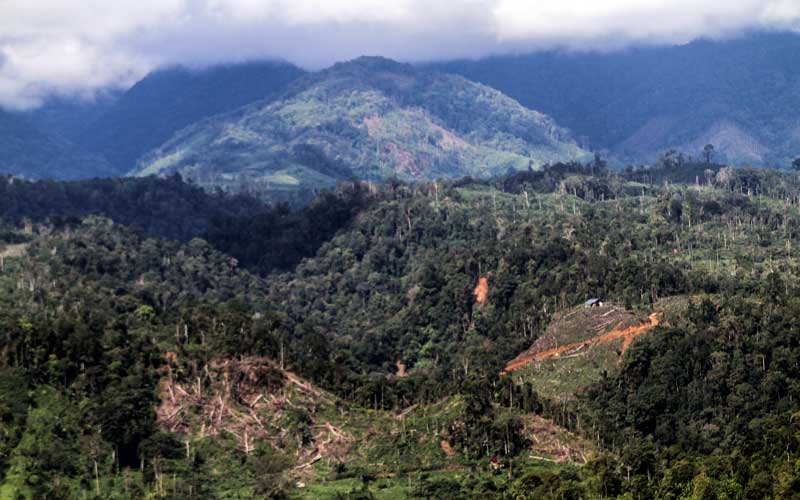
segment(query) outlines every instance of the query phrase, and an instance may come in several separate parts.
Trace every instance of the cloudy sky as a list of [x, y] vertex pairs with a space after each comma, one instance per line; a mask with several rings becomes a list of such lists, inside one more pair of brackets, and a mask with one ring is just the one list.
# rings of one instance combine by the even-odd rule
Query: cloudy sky
[[284, 59], [310, 69], [364, 54], [377, 54], [408, 61], [481, 56], [494, 53], [554, 48], [582, 50], [609, 50], [636, 44], [662, 44], [683, 43], [700, 36], [727, 37], [754, 30], [783, 30], [800, 28], [800, 0], [0, 0], [0, 106], [18, 108], [34, 107], [49, 93], [89, 95], [106, 86], [127, 86], [157, 66], [180, 63], [194, 65], [272, 57]]

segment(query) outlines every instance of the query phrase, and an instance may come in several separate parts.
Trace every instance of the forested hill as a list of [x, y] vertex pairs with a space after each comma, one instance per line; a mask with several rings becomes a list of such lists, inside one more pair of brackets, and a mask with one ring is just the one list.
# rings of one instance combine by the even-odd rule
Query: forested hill
[[170, 239], [188, 240], [206, 232], [214, 220], [227, 215], [242, 216], [269, 211], [269, 207], [255, 199], [245, 196], [226, 196], [209, 193], [182, 181], [178, 175], [168, 179], [145, 178], [141, 179], [94, 179], [68, 182], [48, 181], [29, 181], [12, 177], [0, 177], [0, 210], [4, 220], [18, 225], [26, 221], [41, 222], [52, 220], [57, 223], [62, 219], [79, 218], [89, 215], [103, 215], [123, 224], [137, 226], [154, 236]]
[[470, 175], [484, 178], [514, 170], [588, 157], [588, 153], [577, 146], [568, 131], [542, 113], [525, 107], [495, 90], [454, 75], [429, 71], [377, 57], [362, 57], [309, 75], [294, 82], [278, 100], [257, 102], [226, 114], [217, 115], [179, 131], [172, 138], [141, 159], [133, 175], [181, 173], [198, 184], [230, 190], [252, 187], [274, 195], [334, 186], [337, 180], [356, 178], [377, 181], [395, 177], [406, 180], [429, 180]]
[[3, 221], [20, 227], [23, 223], [44, 223], [61, 228], [89, 215], [101, 215], [122, 224], [141, 229], [148, 235], [187, 242], [196, 237], [202, 237], [221, 250], [239, 259], [241, 265], [262, 274], [278, 269], [290, 270], [303, 258], [313, 255], [320, 246], [351, 220], [366, 203], [368, 189], [356, 183], [345, 183], [333, 192], [324, 192], [303, 209], [292, 211], [287, 204], [269, 205], [253, 197], [242, 195], [230, 195], [219, 191], [211, 193], [183, 181], [178, 174], [165, 179], [146, 178], [96, 179], [68, 182], [44, 181], [27, 181], [11, 177], [0, 177], [0, 211]]
[[786, 166], [800, 150], [794, 113], [800, 104], [796, 90], [800, 76], [800, 36], [793, 34], [760, 34], [727, 40], [701, 41], [670, 47], [639, 48], [605, 53], [568, 53], [548, 52], [437, 64], [435, 68], [458, 74], [493, 87], [533, 109], [539, 109], [573, 131], [584, 148], [608, 151], [624, 164], [652, 161], [662, 153], [672, 148], [698, 158], [704, 144], [714, 144], [721, 159], [743, 164]]
[[280, 94], [290, 82], [303, 75], [304, 71], [288, 63], [261, 61], [192, 69], [182, 67], [164, 68], [147, 75], [127, 90], [103, 89], [91, 98], [74, 96], [51, 96], [39, 108], [22, 112], [0, 111], [0, 173], [17, 175], [33, 179], [80, 179], [96, 177], [122, 176], [131, 170], [140, 156], [169, 139], [177, 130], [215, 114], [230, 111], [253, 101], [269, 99]]
[[98, 172], [107, 172], [110, 167], [108, 163], [101, 155], [91, 154], [77, 145], [63, 138], [43, 131], [28, 117], [0, 109], [0, 169], [0, 173], [36, 178], [57, 177], [63, 179], [75, 179], [89, 177]]
[[59, 97], [50, 99], [40, 109], [25, 113], [0, 112], [4, 140], [0, 147], [0, 172], [39, 178], [71, 179], [143, 172], [187, 172], [196, 165], [198, 181], [233, 188], [261, 183], [286, 199], [307, 188], [329, 187], [348, 176], [420, 178], [496, 175], [511, 167], [518, 168], [580, 158], [587, 151], [599, 151], [623, 165], [649, 163], [671, 149], [698, 159], [705, 144], [714, 144], [718, 162], [783, 167], [800, 151], [800, 138], [792, 111], [800, 107], [797, 96], [800, 36], [793, 34], [760, 34], [725, 40], [700, 40], [680, 46], [638, 48], [600, 53], [543, 52], [410, 66], [373, 58], [360, 58], [311, 74], [284, 62], [260, 61], [196, 69], [177, 67], [157, 70], [123, 92], [105, 90], [92, 101]]
[[148, 75], [124, 93], [98, 117], [85, 125], [75, 138], [76, 142], [87, 149], [105, 157], [113, 167], [112, 171], [104, 172], [104, 176], [125, 174], [134, 168], [137, 160], [148, 151], [168, 140], [176, 131], [212, 115], [229, 111], [254, 101], [269, 99], [282, 93], [289, 83], [303, 75], [304, 71], [288, 63], [264, 61], [220, 66], [198, 69], [180, 67], [161, 69]]
[[[790, 498], [797, 493], [800, 452], [795, 414], [800, 408], [796, 251], [800, 237], [800, 182], [795, 174], [703, 164], [613, 172], [600, 162], [566, 163], [492, 179], [376, 186], [343, 184], [308, 208], [342, 214], [338, 224], [297, 261], [276, 271], [267, 263], [242, 264], [238, 249], [282, 245], [315, 228], [301, 222], [311, 211], [278, 217], [245, 237], [251, 215], [229, 208], [226, 238], [167, 242], [101, 217], [54, 221], [43, 200], [27, 227], [14, 224], [25, 211], [19, 209], [0, 234], [0, 494], [9, 498], [511, 498], [682, 498]], [[120, 194], [135, 187], [184, 197], [200, 192], [176, 179], [120, 182]], [[567, 351], [510, 372], [503, 370], [520, 352], [536, 352], [552, 335]], [[629, 341], [604, 334], [619, 317], [642, 333]], [[542, 389], [557, 373], [572, 392], [556, 395]], [[60, 187], [60, 183], [25, 184], [26, 194]], [[603, 311], [582, 306], [592, 297], [603, 299]], [[205, 196], [196, 209], [229, 199]], [[643, 331], [636, 318], [654, 318]], [[224, 254], [224, 243], [242, 245]]]

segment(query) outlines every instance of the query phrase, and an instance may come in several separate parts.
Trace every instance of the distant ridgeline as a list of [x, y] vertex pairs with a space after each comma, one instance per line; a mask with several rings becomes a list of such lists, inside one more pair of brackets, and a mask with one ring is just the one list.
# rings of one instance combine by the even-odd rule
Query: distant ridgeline
[[276, 193], [332, 187], [337, 181], [354, 177], [374, 181], [395, 178], [403, 180], [428, 180], [468, 176], [486, 178], [512, 170], [538, 168], [546, 163], [588, 158], [588, 153], [577, 146], [568, 132], [545, 115], [525, 107], [493, 89], [457, 76], [419, 69], [385, 59], [364, 57], [300, 78], [291, 84], [283, 95], [273, 100], [256, 102], [226, 114], [217, 115], [186, 128], [142, 158], [132, 174], [137, 176], [178, 172], [202, 186], [219, 186], [227, 190], [252, 189]]
[[266, 199], [300, 205], [309, 202], [319, 189], [353, 177], [373, 181], [396, 177], [404, 181], [460, 178], [466, 174], [479, 179], [560, 161], [586, 160], [588, 151], [598, 151], [615, 166], [656, 163], [664, 154], [687, 162], [710, 161], [738, 165], [785, 167], [800, 153], [800, 136], [793, 110], [800, 108], [798, 63], [800, 36], [793, 34], [763, 34], [722, 41], [699, 40], [682, 46], [641, 48], [601, 54], [548, 52], [411, 66], [376, 57], [362, 57], [311, 74], [282, 62], [255, 62], [198, 69], [168, 68], [153, 72], [125, 92], [107, 91], [90, 102], [60, 97], [51, 99], [39, 109], [24, 113], [0, 112], [0, 171], [32, 179], [75, 179], [127, 175], [170, 174], [176, 172], [206, 188], [257, 194]]
[[654, 162], [663, 153], [672, 150], [701, 159], [705, 144], [715, 145], [718, 160], [728, 164], [785, 167], [800, 153], [800, 140], [795, 110], [800, 109], [800, 66], [797, 55], [800, 51], [800, 37], [795, 33], [763, 33], [722, 40], [700, 40], [677, 46], [642, 47], [610, 52], [543, 52], [432, 64], [426, 67], [457, 74], [492, 87], [517, 100], [523, 105], [546, 113], [561, 125], [570, 129], [581, 145], [603, 153], [622, 165]]
[[211, 193], [184, 181], [176, 174], [164, 179], [153, 177], [141, 178], [97, 179], [67, 182], [51, 181], [27, 181], [9, 177], [0, 177], [0, 220], [17, 226], [24, 222], [47, 222], [57, 228], [73, 225], [86, 215], [102, 215], [122, 224], [141, 229], [148, 235], [184, 241], [202, 237], [221, 250], [235, 256], [243, 266], [263, 272], [279, 269], [290, 269], [302, 258], [313, 254], [320, 245], [346, 224], [365, 203], [367, 190], [358, 184], [346, 184], [335, 190], [325, 191], [300, 211], [292, 211], [286, 203], [270, 205], [248, 195], [230, 195], [220, 191]]
[[576, 144], [569, 131], [542, 113], [525, 107], [496, 90], [455, 75], [431, 71], [377, 57], [364, 57], [311, 74], [287, 64], [266, 62], [214, 67], [201, 70], [175, 68], [154, 72], [120, 95], [110, 93], [90, 104], [56, 97], [39, 109], [26, 114], [0, 113], [0, 128], [15, 139], [0, 146], [0, 170], [31, 179], [55, 178], [70, 179], [124, 175], [141, 176], [178, 174], [211, 191], [217, 188], [233, 193], [247, 193], [272, 201], [285, 201], [296, 206], [308, 203], [320, 189], [334, 187], [337, 181], [355, 179], [378, 181], [394, 178], [407, 181], [461, 178], [464, 174], [484, 179], [513, 170], [536, 169], [547, 163], [585, 159], [591, 156]]
[[[323, 190], [307, 205], [293, 208], [285, 203], [267, 203], [256, 197], [245, 194], [229, 194], [219, 190], [210, 192], [183, 180], [178, 173], [165, 177], [98, 179], [75, 181], [29, 181], [8, 176], [0, 178], [0, 220], [18, 227], [24, 222], [48, 222], [56, 227], [67, 226], [88, 215], [102, 215], [122, 224], [138, 228], [152, 236], [183, 241], [198, 237], [206, 239], [218, 249], [236, 257], [242, 265], [258, 273], [292, 269], [302, 258], [312, 256], [322, 244], [348, 225], [356, 215], [389, 193], [425, 191], [427, 184], [414, 185], [392, 180], [381, 186], [361, 182], [343, 181], [334, 189]], [[729, 186], [746, 194], [777, 187], [783, 179], [793, 179], [779, 172], [760, 169], [734, 169], [717, 164], [694, 163], [681, 165], [661, 164], [646, 168], [630, 168], [615, 174], [597, 156], [593, 161], [584, 164], [577, 162], [548, 164], [541, 170], [525, 170], [490, 179], [478, 180], [468, 177], [450, 182], [450, 186], [486, 185], [511, 193], [525, 196], [526, 204], [531, 204], [535, 193], [561, 193], [591, 200], [609, 200], [621, 195], [632, 195], [653, 189], [647, 186], [668, 183]]]

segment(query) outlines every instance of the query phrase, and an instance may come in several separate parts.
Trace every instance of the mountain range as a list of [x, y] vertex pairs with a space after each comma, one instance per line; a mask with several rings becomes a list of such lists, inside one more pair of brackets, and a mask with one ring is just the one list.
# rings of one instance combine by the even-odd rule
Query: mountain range
[[154, 72], [143, 79], [126, 92], [104, 113], [82, 130], [76, 139], [77, 143], [88, 150], [104, 155], [113, 166], [115, 175], [121, 175], [132, 169], [139, 157], [166, 141], [177, 131], [209, 116], [228, 111], [257, 100], [264, 100], [276, 93], [282, 91], [289, 82], [304, 74], [303, 70], [287, 63], [275, 62], [254, 62], [234, 65], [218, 66], [201, 70], [178, 67]]
[[144, 157], [133, 175], [167, 174], [177, 171], [203, 185], [261, 184], [267, 189], [293, 189], [304, 184], [312, 188], [332, 185], [338, 179], [353, 177], [374, 180], [396, 177], [413, 180], [469, 176], [488, 177], [511, 169], [520, 170], [549, 162], [584, 158], [589, 154], [574, 143], [569, 132], [541, 113], [526, 108], [492, 88], [455, 76], [375, 57], [363, 57], [347, 63], [342, 63], [294, 82], [280, 98], [255, 102], [225, 115], [217, 115], [181, 130], [170, 140]]
[[411, 66], [379, 58], [362, 58], [312, 73], [282, 62], [254, 62], [198, 69], [176, 67], [155, 71], [125, 92], [105, 92], [92, 103], [57, 97], [31, 113], [1, 113], [4, 140], [0, 148], [0, 164], [5, 172], [32, 178], [72, 178], [178, 172], [203, 184], [235, 189], [244, 186], [289, 193], [332, 185], [338, 179], [353, 177], [378, 180], [393, 177], [408, 179], [493, 175], [511, 168], [524, 169], [555, 161], [585, 158], [594, 150], [618, 166], [654, 162], [671, 149], [698, 158], [705, 144], [714, 144], [716, 160], [737, 164], [783, 167], [800, 151], [800, 123], [792, 111], [800, 107], [800, 36], [789, 34], [760, 34], [732, 40], [714, 41], [702, 40], [679, 46], [639, 48], [607, 53], [544, 52]]
[[456, 73], [493, 87], [516, 99], [525, 106], [540, 110], [571, 130], [585, 147], [611, 155], [621, 164], [651, 162], [670, 149], [697, 156], [705, 144], [714, 144], [720, 160], [738, 164], [785, 166], [800, 152], [800, 123], [795, 112], [800, 106], [800, 37], [794, 34], [760, 34], [726, 41], [699, 40], [680, 46], [639, 48], [609, 53], [571, 53], [549, 52], [491, 58], [473, 61], [455, 61], [434, 65], [440, 70]]
[[63, 179], [73, 179], [93, 176], [98, 173], [111, 171], [110, 163], [102, 156], [90, 153], [71, 142], [57, 135], [48, 133], [40, 128], [30, 118], [0, 109], [0, 168], [0, 172], [21, 176], [35, 178], [57, 177]]
[[91, 100], [54, 96], [39, 108], [25, 113], [0, 111], [4, 141], [0, 146], [0, 164], [3, 172], [31, 178], [48, 178], [69, 179], [95, 177], [121, 176], [132, 169], [140, 156], [169, 139], [174, 132], [208, 116], [233, 109], [256, 100], [261, 100], [281, 90], [291, 81], [306, 72], [287, 63], [265, 61], [196, 69], [177, 67], [158, 70], [148, 75], [125, 92], [102, 92]]

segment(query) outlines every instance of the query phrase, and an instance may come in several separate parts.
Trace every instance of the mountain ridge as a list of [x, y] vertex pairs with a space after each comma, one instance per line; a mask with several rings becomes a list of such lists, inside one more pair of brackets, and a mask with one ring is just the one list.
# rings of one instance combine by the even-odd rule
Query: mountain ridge
[[[41, 130], [27, 117], [18, 113], [7, 112], [0, 109], [0, 135], [3, 139], [0, 143], [0, 172], [28, 178], [46, 179], [51, 178], [74, 179], [94, 176], [97, 172], [110, 169], [108, 162], [101, 156], [87, 152], [79, 146], [63, 138], [53, 135]], [[56, 171], [60, 175], [53, 175]]]
[[288, 86], [277, 100], [255, 102], [228, 113], [216, 115], [179, 131], [167, 142], [144, 156], [132, 175], [166, 174], [177, 171], [203, 184], [229, 186], [234, 183], [276, 185], [286, 189], [299, 186], [324, 187], [353, 174], [369, 181], [396, 176], [403, 179], [417, 180], [469, 175], [485, 177], [512, 169], [520, 170], [550, 162], [588, 157], [588, 153], [576, 146], [569, 132], [544, 114], [526, 108], [495, 90], [457, 76], [426, 70], [378, 57], [361, 57], [300, 78]]
[[[739, 38], [718, 41], [699, 39], [684, 45], [634, 48], [607, 53], [576, 53], [542, 52], [519, 55], [496, 56], [475, 60], [445, 61], [424, 66], [456, 73], [498, 89], [529, 107], [540, 109], [574, 132], [576, 136], [596, 150], [604, 150], [622, 164], [656, 161], [661, 154], [671, 149], [694, 155], [699, 155], [698, 142], [714, 139], [712, 130], [721, 123], [734, 123], [743, 133], [725, 144], [715, 144], [720, 159], [738, 164], [785, 166], [800, 150], [800, 143], [794, 133], [798, 122], [790, 111], [798, 108], [800, 36], [786, 33], [755, 33]], [[637, 143], [646, 146], [643, 150], [631, 146]]]
[[306, 72], [288, 63], [273, 61], [263, 61], [226, 65], [220, 65], [197, 69], [178, 66], [160, 69], [149, 74], [124, 93], [111, 108], [86, 127], [78, 142], [88, 149], [105, 155], [115, 166], [116, 173], [124, 174], [143, 153], [165, 141], [176, 131], [211, 115], [231, 110], [253, 101], [269, 98], [272, 94], [278, 93], [290, 82]]

